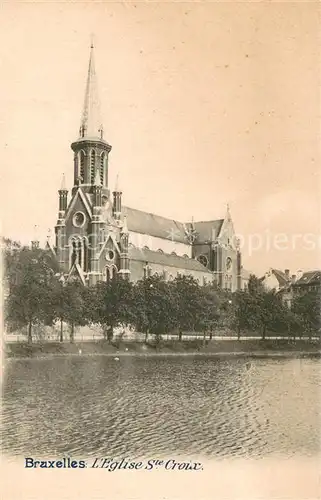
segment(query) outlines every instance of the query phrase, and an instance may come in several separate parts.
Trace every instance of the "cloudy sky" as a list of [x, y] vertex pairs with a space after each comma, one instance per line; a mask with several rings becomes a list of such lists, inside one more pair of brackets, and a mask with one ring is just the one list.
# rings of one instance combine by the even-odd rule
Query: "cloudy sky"
[[95, 59], [106, 140], [112, 145], [109, 177], [112, 188], [118, 173], [126, 205], [185, 221], [221, 218], [229, 202], [236, 231], [244, 243], [244, 267], [260, 274], [270, 267], [296, 269], [320, 268], [320, 60], [317, 3], [232, 2], [129, 2], [17, 3], [13, 1], [3, 4], [0, 30], [1, 57], [0, 128], [2, 145], [2, 234], [28, 243], [34, 233], [34, 225], [38, 224], [38, 237], [44, 241], [49, 227], [53, 228], [57, 219], [58, 191], [63, 171], [71, 188], [73, 177], [73, 156], [69, 145], [78, 135], [89, 55], [90, 35], [95, 34]]

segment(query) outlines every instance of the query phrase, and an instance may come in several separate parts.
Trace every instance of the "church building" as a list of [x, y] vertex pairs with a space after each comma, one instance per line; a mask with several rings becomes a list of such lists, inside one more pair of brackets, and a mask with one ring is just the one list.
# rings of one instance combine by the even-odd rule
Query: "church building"
[[94, 49], [91, 47], [83, 111], [78, 137], [71, 145], [74, 161], [74, 179], [69, 198], [64, 178], [59, 193], [59, 210], [57, 223], [55, 229], [55, 246], [51, 247], [56, 256], [65, 279], [80, 279], [84, 285], [94, 285], [98, 282], [112, 279], [117, 274], [128, 280], [134, 281], [153, 275], [163, 276], [167, 280], [172, 280], [178, 275], [192, 275], [201, 284], [215, 282], [221, 287], [234, 291], [241, 288], [241, 252], [235, 244], [235, 235], [231, 217], [228, 207], [224, 218], [198, 222], [194, 221], [181, 222], [122, 205], [122, 192], [119, 186], [110, 187], [108, 179], [109, 168], [108, 163], [112, 148], [104, 136], [103, 126], [100, 119], [94, 60]]

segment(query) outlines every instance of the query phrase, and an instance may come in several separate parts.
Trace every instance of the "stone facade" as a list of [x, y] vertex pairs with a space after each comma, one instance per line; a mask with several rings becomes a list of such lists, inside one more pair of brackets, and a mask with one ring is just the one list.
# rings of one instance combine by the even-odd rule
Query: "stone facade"
[[80, 279], [84, 285], [93, 285], [102, 280], [109, 280], [117, 273], [128, 279], [135, 281], [152, 274], [159, 274], [169, 280], [175, 278], [178, 274], [194, 276], [200, 284], [215, 282], [221, 287], [234, 291], [242, 287], [241, 264], [241, 253], [238, 247], [230, 212], [228, 207], [223, 218], [199, 222], [181, 222], [128, 207], [122, 206], [122, 192], [118, 185], [111, 191], [108, 181], [109, 157], [112, 147], [104, 138], [103, 128], [99, 113], [93, 50], [92, 46], [90, 58], [84, 106], [78, 138], [71, 146], [74, 156], [74, 181], [69, 199], [64, 180], [59, 191], [59, 210], [57, 223], [55, 228], [56, 242], [52, 250], [55, 254], [66, 279]]

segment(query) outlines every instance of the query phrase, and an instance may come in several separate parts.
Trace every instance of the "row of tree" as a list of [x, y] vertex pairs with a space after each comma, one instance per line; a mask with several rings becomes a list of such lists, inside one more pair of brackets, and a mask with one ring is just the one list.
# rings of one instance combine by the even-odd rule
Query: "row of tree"
[[59, 320], [61, 326], [60, 340], [63, 341], [63, 326], [66, 322], [70, 327], [70, 341], [74, 340], [75, 326], [93, 324], [101, 326], [107, 339], [112, 340], [115, 327], [129, 325], [138, 331], [153, 335], [158, 339], [163, 334], [176, 332], [180, 341], [184, 331], [200, 331], [212, 338], [214, 332], [219, 328], [226, 328], [237, 333], [239, 339], [243, 332], [260, 332], [263, 340], [268, 332], [287, 334], [294, 337], [304, 334], [311, 336], [320, 329], [320, 295], [315, 291], [296, 298], [291, 309], [283, 304], [280, 295], [273, 290], [268, 292], [255, 276], [251, 276], [247, 290], [233, 293], [221, 290], [213, 284], [201, 287], [192, 276], [179, 276], [171, 282], [166, 282], [160, 277], [154, 276], [132, 283], [117, 277], [109, 282], [102, 282], [93, 287], [85, 287], [77, 281], [64, 282], [52, 253], [38, 249], [21, 248], [10, 244], [5, 249], [6, 324], [8, 329], [15, 330], [28, 325], [28, 341], [32, 342], [34, 324], [52, 325]]

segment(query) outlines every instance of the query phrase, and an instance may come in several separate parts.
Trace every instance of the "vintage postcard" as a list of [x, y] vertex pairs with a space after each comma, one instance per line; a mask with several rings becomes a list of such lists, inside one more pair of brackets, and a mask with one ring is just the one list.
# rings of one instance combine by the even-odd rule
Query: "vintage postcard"
[[320, 499], [320, 352], [321, 245], [320, 228], [320, 7], [318, 2], [232, 1], [58, 1], [2, 2], [0, 26], [1, 64], [2, 213], [2, 302], [1, 497], [5, 500], [247, 500]]

